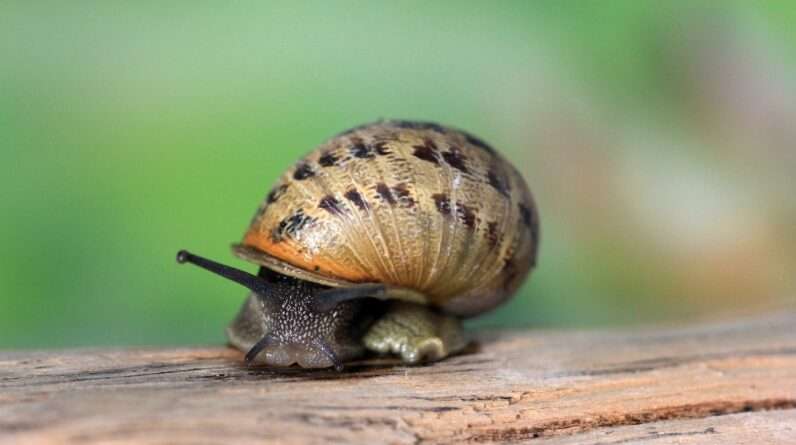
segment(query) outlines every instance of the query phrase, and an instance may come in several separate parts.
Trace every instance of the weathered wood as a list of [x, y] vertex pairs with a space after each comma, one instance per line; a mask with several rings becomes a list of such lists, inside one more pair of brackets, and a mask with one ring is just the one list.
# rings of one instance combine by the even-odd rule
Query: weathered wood
[[592, 443], [607, 444], [644, 443], [796, 443], [796, 314], [783, 314], [762, 319], [698, 327], [635, 331], [589, 332], [504, 332], [479, 335], [478, 344], [467, 353], [427, 367], [405, 367], [377, 360], [353, 366], [347, 372], [251, 369], [241, 365], [241, 353], [225, 348], [88, 350], [0, 353], [0, 442], [5, 443], [343, 443], [400, 443], [527, 442], [550, 444]]

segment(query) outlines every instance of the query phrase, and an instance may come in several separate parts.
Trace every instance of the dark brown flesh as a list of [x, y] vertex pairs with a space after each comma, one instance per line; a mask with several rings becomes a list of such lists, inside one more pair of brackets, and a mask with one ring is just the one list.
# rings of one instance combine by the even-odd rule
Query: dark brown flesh
[[[267, 296], [251, 292], [238, 314], [227, 329], [227, 337], [233, 346], [243, 351], [248, 351], [247, 357], [251, 363], [282, 367], [290, 366], [294, 364], [307, 368], [341, 367], [343, 363], [356, 358], [365, 352], [360, 338], [379, 312], [379, 302], [362, 299], [344, 302], [324, 312], [317, 312], [313, 306], [317, 294], [328, 288], [323, 286], [289, 277], [262, 268], [259, 275], [272, 286]], [[251, 351], [264, 338], [268, 338], [261, 351]]]

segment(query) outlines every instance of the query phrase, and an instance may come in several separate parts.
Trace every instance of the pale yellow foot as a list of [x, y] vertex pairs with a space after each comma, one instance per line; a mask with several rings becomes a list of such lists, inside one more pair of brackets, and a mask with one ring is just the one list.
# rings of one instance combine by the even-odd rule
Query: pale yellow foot
[[400, 356], [403, 362], [410, 364], [439, 360], [463, 348], [466, 343], [463, 336], [460, 322], [457, 318], [432, 311], [429, 307], [417, 304], [402, 302], [394, 302], [386, 314], [372, 325], [364, 337], [364, 344], [368, 349], [378, 353], [392, 353]]

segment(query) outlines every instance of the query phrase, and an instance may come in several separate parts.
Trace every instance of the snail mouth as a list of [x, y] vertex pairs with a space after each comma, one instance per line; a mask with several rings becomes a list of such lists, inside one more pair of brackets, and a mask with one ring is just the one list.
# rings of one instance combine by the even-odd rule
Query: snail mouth
[[289, 367], [295, 365], [305, 368], [326, 368], [333, 367], [340, 372], [344, 366], [335, 353], [327, 344], [320, 342], [309, 345], [298, 343], [281, 343], [267, 335], [247, 353], [246, 358], [247, 363], [255, 365], [263, 365], [275, 367]]

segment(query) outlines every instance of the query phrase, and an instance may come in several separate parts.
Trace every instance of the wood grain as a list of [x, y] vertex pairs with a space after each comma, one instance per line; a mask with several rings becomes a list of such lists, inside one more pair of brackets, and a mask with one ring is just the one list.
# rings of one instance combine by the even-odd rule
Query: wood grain
[[351, 366], [346, 372], [254, 369], [241, 366], [241, 353], [222, 347], [162, 349], [90, 349], [43, 352], [0, 352], [0, 443], [116, 443], [120, 444], [311, 443], [421, 444], [523, 442], [550, 444], [699, 443], [796, 443], [796, 313], [730, 323], [651, 330], [553, 332], [537, 331], [483, 333], [468, 353], [426, 367], [403, 367], [386, 360], [372, 360]]

